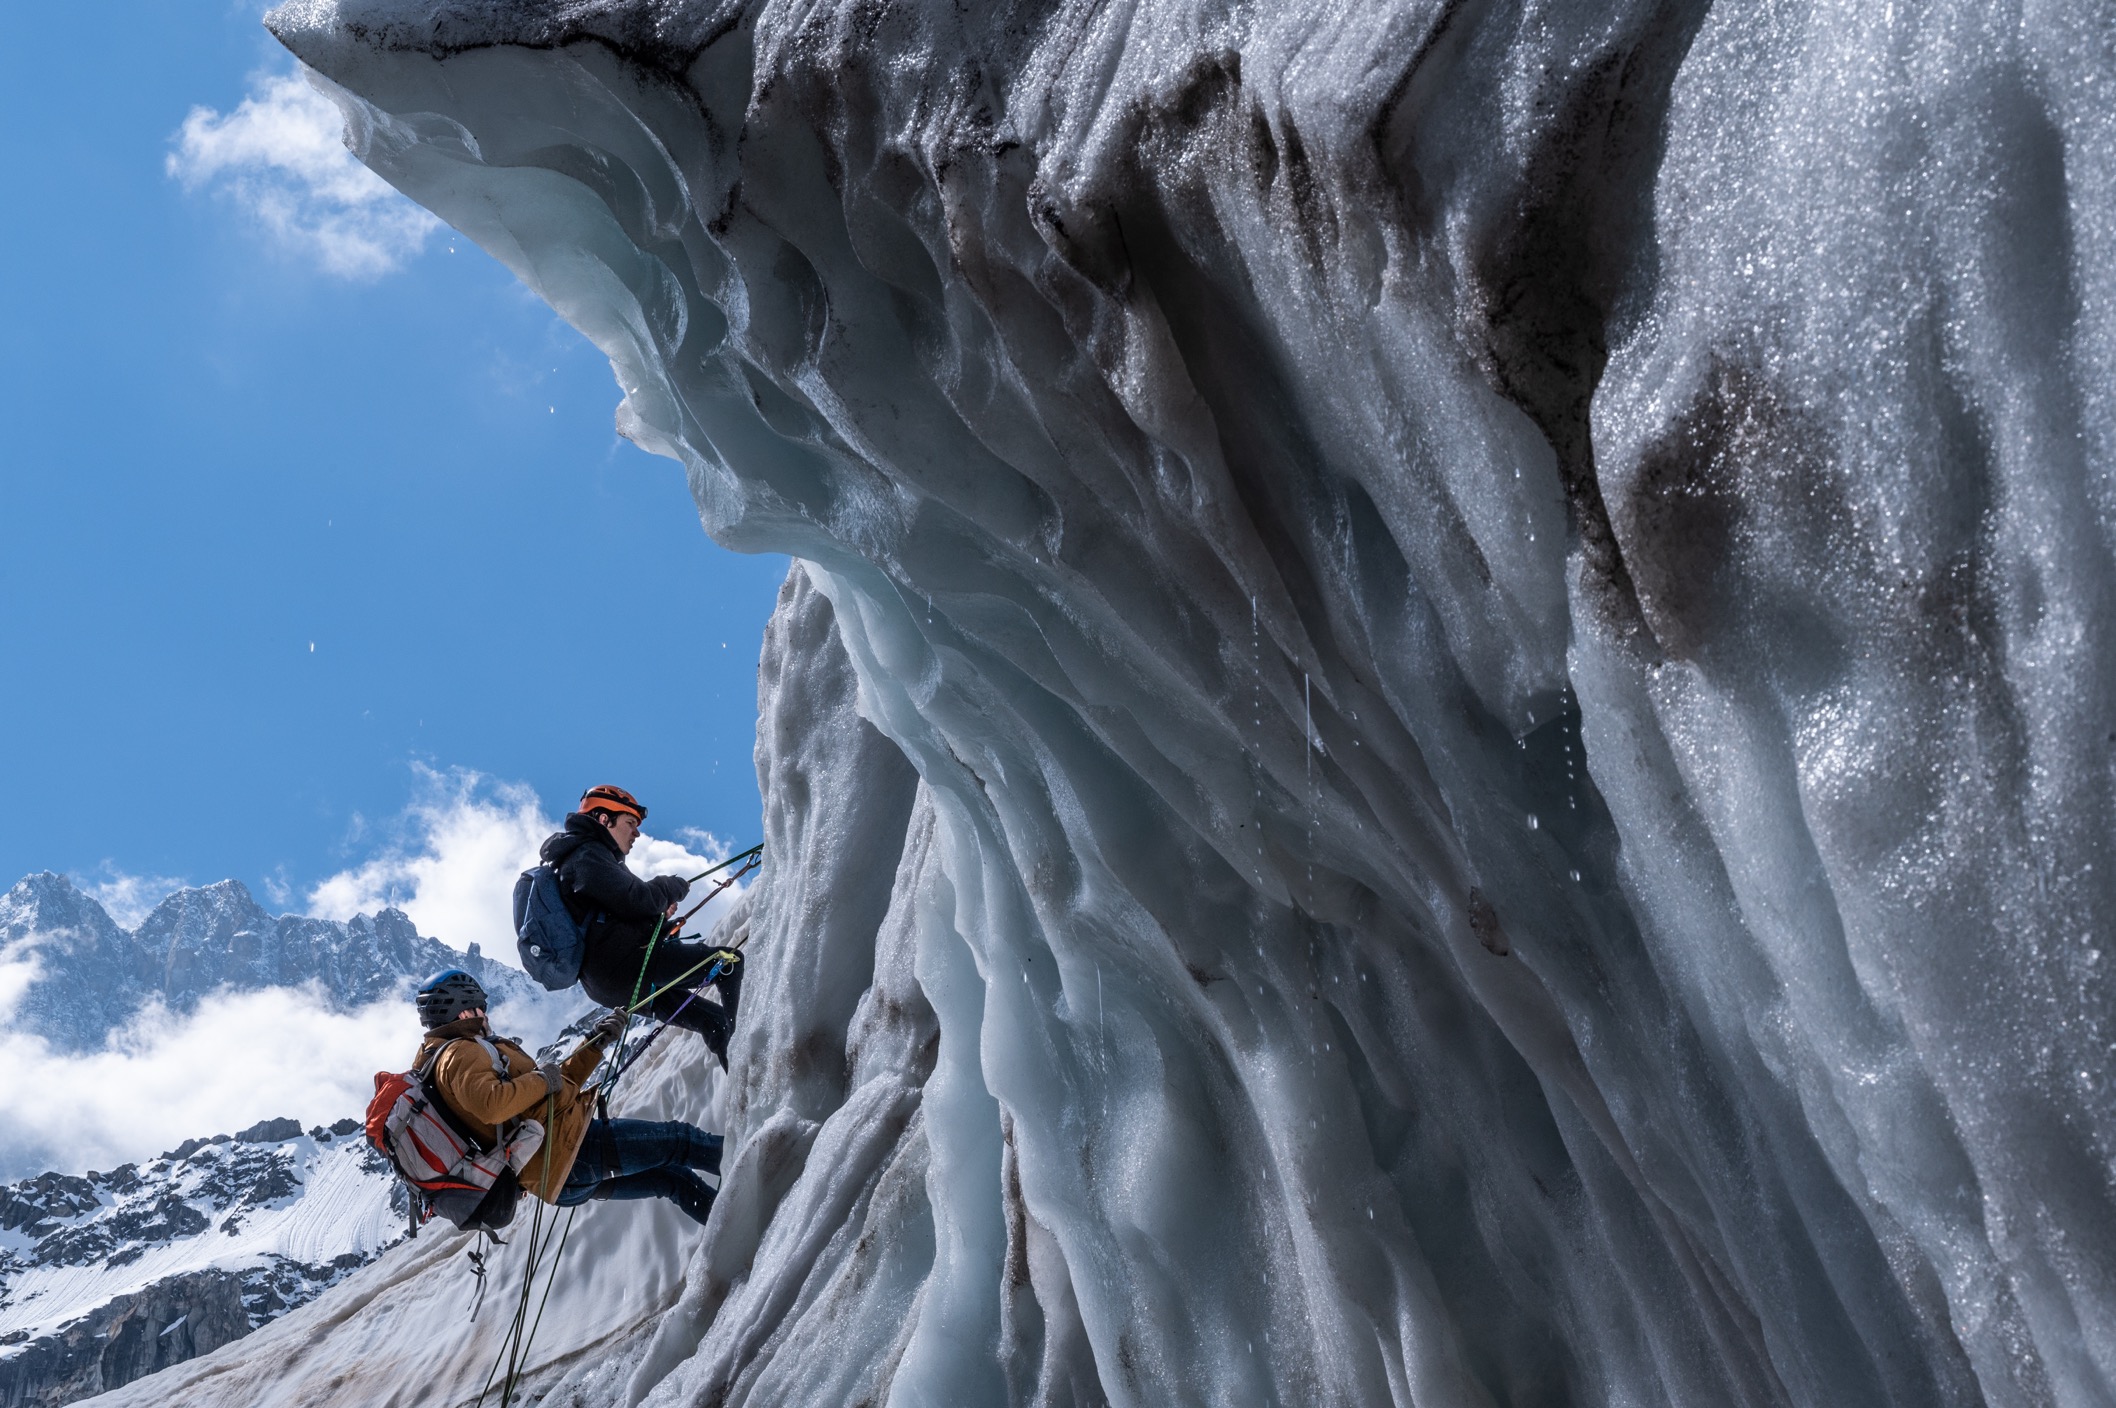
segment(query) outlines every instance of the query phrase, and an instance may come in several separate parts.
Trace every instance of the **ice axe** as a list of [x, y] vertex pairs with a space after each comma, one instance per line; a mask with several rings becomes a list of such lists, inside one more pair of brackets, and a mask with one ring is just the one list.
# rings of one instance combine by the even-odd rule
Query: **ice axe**
[[687, 884], [696, 884], [709, 876], [741, 863], [741, 868], [720, 882], [703, 898], [677, 918], [670, 932], [678, 929], [712, 899], [759, 866], [763, 847], [761, 843], [687, 879]]

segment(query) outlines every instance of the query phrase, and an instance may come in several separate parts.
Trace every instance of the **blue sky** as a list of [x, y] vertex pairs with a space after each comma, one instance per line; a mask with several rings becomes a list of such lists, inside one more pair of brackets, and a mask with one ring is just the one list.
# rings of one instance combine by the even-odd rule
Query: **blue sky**
[[620, 781], [650, 802], [652, 832], [756, 839], [759, 806], [750, 758], [758, 645], [786, 560], [726, 553], [700, 531], [678, 468], [621, 442], [611, 429], [618, 393], [604, 360], [493, 261], [443, 228], [415, 247], [406, 210], [376, 202], [271, 221], [301, 180], [178, 141], [193, 108], [223, 138], [244, 99], [267, 104], [291, 66], [256, 21], [263, 7], [123, 1], [98, 7], [92, 44], [65, 8], [10, 7], [10, 41], [0, 48], [0, 155], [10, 214], [0, 231], [0, 669], [0, 887], [33, 870], [248, 882], [262, 898], [301, 910], [327, 879], [433, 846], [461, 808], [524, 812], [525, 786], [555, 815], [588, 783]]

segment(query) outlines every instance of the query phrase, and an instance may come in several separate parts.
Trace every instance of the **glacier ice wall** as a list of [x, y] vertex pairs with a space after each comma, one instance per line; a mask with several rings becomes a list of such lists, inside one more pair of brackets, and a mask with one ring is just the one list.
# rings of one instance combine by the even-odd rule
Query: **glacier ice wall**
[[[941, 5], [817, 0], [293, 0], [268, 23], [339, 97], [361, 158], [505, 261], [612, 358], [625, 434], [684, 464], [707, 529], [724, 545], [802, 558], [766, 662], [764, 770], [774, 866], [749, 912], [760, 959], [723, 1120], [742, 1151], [671, 1309], [600, 1370], [647, 1403], [2109, 1404], [2116, 1401], [2116, 1193], [2110, 972], [2112, 372], [2116, 372], [2116, 19], [2106, 5], [1713, 5], [1686, 0]], [[879, 737], [800, 746], [849, 689]]]

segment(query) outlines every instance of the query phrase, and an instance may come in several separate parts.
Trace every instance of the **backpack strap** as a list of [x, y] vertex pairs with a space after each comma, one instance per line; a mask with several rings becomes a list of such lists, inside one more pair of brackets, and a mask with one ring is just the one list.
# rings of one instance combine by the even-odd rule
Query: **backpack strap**
[[[445, 1040], [413, 1072], [437, 1113], [450, 1128], [466, 1145], [482, 1154], [490, 1152], [498, 1143], [489, 1145], [472, 1130], [466, 1120], [450, 1106], [439, 1086], [432, 1078], [432, 1074], [445, 1050], [457, 1042], [468, 1038], [456, 1037]], [[490, 1045], [479, 1039], [481, 1045]]]
[[423, 1086], [430, 1081], [431, 1074], [441, 1055], [453, 1042], [463, 1038], [449, 1038], [434, 1048], [430, 1054], [415, 1065], [411, 1073]]
[[550, 867], [561, 902], [567, 913], [580, 928], [584, 939], [588, 931], [607, 918], [606, 912], [591, 905], [578, 886], [567, 879], [565, 872], [566, 864], [576, 856], [583, 847], [577, 846], [569, 851]]
[[[491, 1059], [496, 1073], [503, 1080], [514, 1080], [508, 1063], [495, 1041], [483, 1037], [473, 1038], [484, 1048]], [[512, 1134], [527, 1116], [526, 1112], [496, 1126], [497, 1147], [507, 1144]], [[518, 1050], [522, 1051], [526, 1059], [533, 1060], [524, 1049], [515, 1043], [509, 1042]]]

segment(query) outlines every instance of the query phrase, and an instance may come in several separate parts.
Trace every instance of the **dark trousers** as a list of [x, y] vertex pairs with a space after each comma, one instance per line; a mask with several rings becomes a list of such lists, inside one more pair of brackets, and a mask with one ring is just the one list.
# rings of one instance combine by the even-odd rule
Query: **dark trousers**
[[[684, 975], [699, 964], [710, 950], [704, 943], [666, 939], [656, 944], [640, 977], [640, 958], [646, 944], [643, 935], [628, 951], [613, 944], [599, 952], [592, 947], [582, 973], [583, 988], [593, 1000], [607, 1007], [626, 1006], [636, 985], [641, 995], [664, 988], [642, 1012], [699, 1034], [724, 1063], [727, 1044], [735, 1025], [741, 985], [741, 967], [714, 980], [721, 1001], [713, 1002], [701, 992], [693, 997], [710, 968]], [[683, 978], [682, 986], [665, 986]]]
[[556, 1205], [567, 1208], [592, 1199], [625, 1200], [658, 1197], [669, 1198], [697, 1223], [706, 1222], [716, 1191], [691, 1170], [719, 1173], [723, 1138], [679, 1121], [651, 1121], [621, 1119], [592, 1120]]

